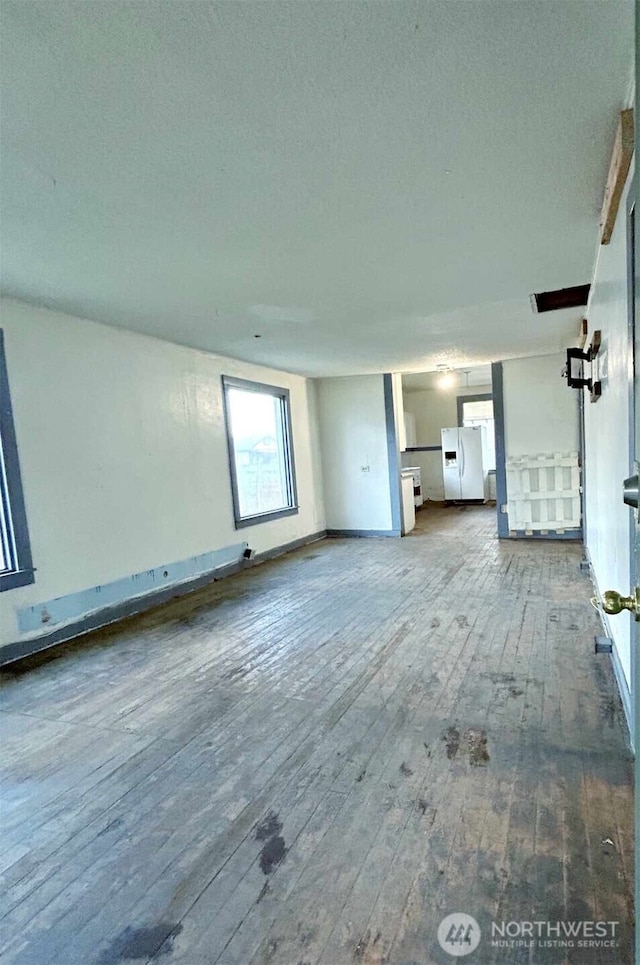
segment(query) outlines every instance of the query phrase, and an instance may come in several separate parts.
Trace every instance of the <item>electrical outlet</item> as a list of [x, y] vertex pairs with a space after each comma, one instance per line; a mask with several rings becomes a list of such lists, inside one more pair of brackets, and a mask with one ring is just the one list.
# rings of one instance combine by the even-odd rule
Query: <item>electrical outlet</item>
[[361, 468], [361, 472], [366, 473], [368, 473], [370, 470], [370, 466], [368, 465], [362, 465]]

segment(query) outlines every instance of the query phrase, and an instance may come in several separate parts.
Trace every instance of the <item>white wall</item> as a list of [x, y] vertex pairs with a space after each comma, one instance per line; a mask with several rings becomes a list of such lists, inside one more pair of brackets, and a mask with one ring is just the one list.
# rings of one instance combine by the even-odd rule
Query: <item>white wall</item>
[[[509, 531], [564, 531], [576, 538], [580, 534], [581, 508], [579, 456], [579, 414], [577, 390], [569, 388], [562, 372], [566, 362], [566, 354], [558, 354], [503, 361], [503, 398], [505, 433], [506, 481]], [[551, 466], [559, 467], [561, 482], [556, 471], [533, 474], [519, 471], [518, 463], [511, 469], [510, 461], [526, 458], [526, 462], [535, 466], [542, 455], [551, 460]], [[542, 494], [562, 489], [565, 498], [546, 497]], [[530, 483], [533, 491], [529, 499]], [[557, 457], [570, 457], [566, 461]]]
[[[17, 441], [36, 578], [35, 584], [2, 593], [0, 601], [0, 642], [18, 640], [16, 610], [246, 540], [258, 553], [325, 529], [314, 382], [300, 377], [234, 361], [5, 299], [2, 304], [3, 327]], [[299, 514], [235, 531], [221, 393], [222, 373], [287, 387], [290, 391], [299, 504]]]
[[[416, 446], [441, 446], [441, 429], [458, 426], [457, 396], [469, 395], [492, 394], [491, 384], [466, 387], [454, 387], [450, 389], [441, 389], [437, 388], [412, 391], [404, 390], [404, 408], [415, 417]], [[442, 472], [442, 453], [438, 452], [406, 452], [402, 454], [402, 463], [403, 467], [420, 466], [422, 473], [422, 490], [425, 500], [444, 501], [444, 486]]]
[[331, 378], [318, 380], [317, 387], [327, 528], [338, 530], [362, 530], [385, 531], [392, 529], [391, 495], [390, 488], [384, 391], [384, 380], [382, 374], [347, 378]]
[[[632, 456], [628, 439], [629, 407], [629, 383], [632, 359], [628, 336], [626, 214], [626, 190], [619, 209], [613, 236], [608, 246], [600, 246], [588, 310], [589, 342], [595, 330], [601, 329], [602, 345], [599, 355], [603, 395], [595, 404], [585, 403], [586, 494], [587, 544], [599, 590], [615, 589], [626, 594], [631, 584], [630, 565], [630, 509], [623, 504], [621, 492], [622, 481], [631, 473]], [[630, 685], [630, 615], [626, 612], [609, 619], [609, 625], [626, 678]]]
[[503, 361], [503, 389], [505, 428], [505, 448], [507, 460], [527, 455], [576, 451], [579, 446], [579, 429], [577, 391], [569, 388], [561, 374], [567, 358], [561, 353], [550, 355]]

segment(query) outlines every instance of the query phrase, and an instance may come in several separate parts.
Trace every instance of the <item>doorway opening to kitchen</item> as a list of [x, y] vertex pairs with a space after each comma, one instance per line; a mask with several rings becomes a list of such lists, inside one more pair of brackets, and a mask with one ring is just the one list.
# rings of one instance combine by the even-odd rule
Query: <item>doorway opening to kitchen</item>
[[402, 468], [413, 470], [417, 528], [440, 528], [447, 512], [472, 511], [496, 506], [496, 464], [495, 421], [490, 364], [455, 370], [451, 369], [403, 375], [402, 380], [405, 429], [405, 446], [401, 454]]

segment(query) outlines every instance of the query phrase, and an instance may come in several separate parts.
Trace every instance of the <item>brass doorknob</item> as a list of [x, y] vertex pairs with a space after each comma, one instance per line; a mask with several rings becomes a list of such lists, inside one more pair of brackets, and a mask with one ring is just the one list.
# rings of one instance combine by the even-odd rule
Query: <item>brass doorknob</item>
[[636, 587], [632, 595], [626, 597], [614, 590], [608, 590], [604, 592], [602, 599], [602, 608], [608, 615], [617, 615], [625, 609], [634, 613], [636, 620], [640, 620], [640, 589]]

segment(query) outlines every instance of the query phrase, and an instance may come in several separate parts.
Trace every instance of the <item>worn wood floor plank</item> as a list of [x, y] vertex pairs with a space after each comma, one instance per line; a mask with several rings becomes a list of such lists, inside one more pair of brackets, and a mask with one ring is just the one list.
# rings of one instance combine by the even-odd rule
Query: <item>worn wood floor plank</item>
[[[598, 618], [588, 604], [590, 585], [579, 571], [580, 547], [565, 543], [497, 541], [494, 508], [429, 508], [419, 513], [417, 529], [405, 540], [325, 540], [11, 668], [3, 674], [2, 738], [3, 905], [0, 934], [5, 965], [250, 965], [440, 965], [452, 959], [439, 945], [436, 931], [444, 915], [460, 910], [476, 917], [483, 931], [481, 946], [465, 960], [476, 965], [631, 963], [633, 906], [632, 761], [609, 659], [592, 653]], [[617, 948], [491, 946], [491, 922], [587, 919], [617, 920]]]

